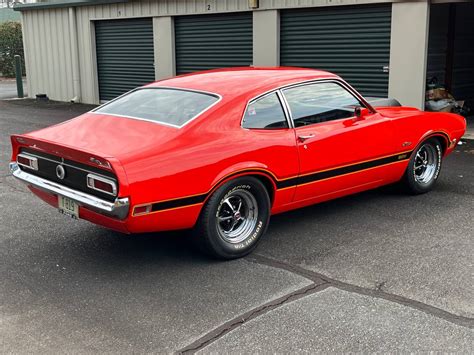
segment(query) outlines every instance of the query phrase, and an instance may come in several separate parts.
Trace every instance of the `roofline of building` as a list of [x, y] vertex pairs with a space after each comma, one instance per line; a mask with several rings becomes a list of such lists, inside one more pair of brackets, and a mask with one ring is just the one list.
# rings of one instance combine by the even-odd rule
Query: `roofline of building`
[[93, 1], [89, 0], [51, 0], [47, 2], [34, 3], [20, 4], [15, 5], [13, 9], [16, 11], [41, 10], [45, 9], [54, 8], [75, 7], [79, 6], [96, 5], [108, 4], [119, 3], [125, 3], [130, 0], [97, 0]]

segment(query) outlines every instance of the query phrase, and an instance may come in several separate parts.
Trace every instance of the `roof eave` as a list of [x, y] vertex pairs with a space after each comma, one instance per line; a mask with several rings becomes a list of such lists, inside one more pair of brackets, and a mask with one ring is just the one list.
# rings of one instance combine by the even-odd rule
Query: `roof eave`
[[99, 5], [117, 3], [125, 3], [130, 0], [97, 0], [93, 1], [89, 0], [53, 0], [51, 1], [38, 3], [20, 4], [15, 5], [13, 9], [16, 11], [41, 10], [53, 8], [60, 8], [71, 7], [84, 6]]

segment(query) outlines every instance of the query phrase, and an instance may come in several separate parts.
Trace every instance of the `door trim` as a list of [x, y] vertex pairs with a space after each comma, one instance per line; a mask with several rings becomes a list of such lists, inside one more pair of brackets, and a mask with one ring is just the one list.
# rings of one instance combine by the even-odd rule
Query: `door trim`
[[328, 169], [307, 173], [281, 181], [277, 181], [277, 188], [278, 190], [295, 186], [301, 186], [311, 184], [317, 182], [339, 177], [356, 173], [392, 164], [403, 162], [409, 160], [413, 150], [397, 153], [372, 159], [339, 166]]

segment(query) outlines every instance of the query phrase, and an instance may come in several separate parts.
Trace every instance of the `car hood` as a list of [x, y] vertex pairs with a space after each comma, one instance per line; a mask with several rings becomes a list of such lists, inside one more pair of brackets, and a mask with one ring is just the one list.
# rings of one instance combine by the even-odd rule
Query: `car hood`
[[157, 123], [136, 119], [103, 114], [87, 113], [78, 117], [60, 124], [27, 134], [26, 136], [58, 145], [65, 146], [78, 150], [92, 152], [105, 158], [113, 157], [123, 162], [155, 149], [182, 134], [182, 129], [167, 126]]
[[421, 111], [419, 109], [412, 107], [408, 107], [398, 106], [400, 107], [392, 106], [386, 106], [384, 107], [376, 107], [377, 112], [388, 118], [398, 118], [402, 117], [415, 116], [419, 115]]

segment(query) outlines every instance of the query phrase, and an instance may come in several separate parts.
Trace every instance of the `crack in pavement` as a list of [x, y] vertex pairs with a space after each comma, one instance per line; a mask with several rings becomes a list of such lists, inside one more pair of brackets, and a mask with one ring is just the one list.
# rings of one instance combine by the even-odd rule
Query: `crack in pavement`
[[436, 307], [402, 296], [385, 292], [381, 289], [371, 289], [351, 284], [330, 278], [319, 273], [281, 261], [258, 254], [254, 254], [246, 258], [248, 261], [288, 271], [306, 278], [313, 280], [319, 279], [327, 283], [328, 287], [330, 286], [350, 292], [375, 298], [383, 299], [415, 309], [457, 325], [471, 329], [474, 329], [474, 319], [467, 317], [457, 315]]
[[214, 342], [233, 330], [250, 320], [260, 316], [281, 306], [307, 296], [321, 291], [327, 288], [329, 284], [320, 280], [321, 284], [313, 283], [274, 300], [270, 301], [247, 312], [238, 316], [207, 333], [192, 343], [177, 351], [178, 354], [193, 354]]
[[398, 295], [388, 293], [381, 290], [382, 288], [370, 289], [354, 285], [333, 279], [319, 273], [294, 265], [258, 254], [253, 254], [243, 259], [247, 261], [287, 271], [305, 278], [313, 282], [312, 284], [292, 292], [277, 299], [268, 302], [234, 318], [215, 328], [190, 344], [177, 351], [178, 354], [193, 354], [221, 338], [225, 335], [249, 321], [282, 306], [297, 300], [332, 287], [349, 292], [365, 296], [382, 299], [409, 307], [447, 321], [454, 324], [471, 329], [474, 329], [474, 319], [456, 315], [436, 307]]

